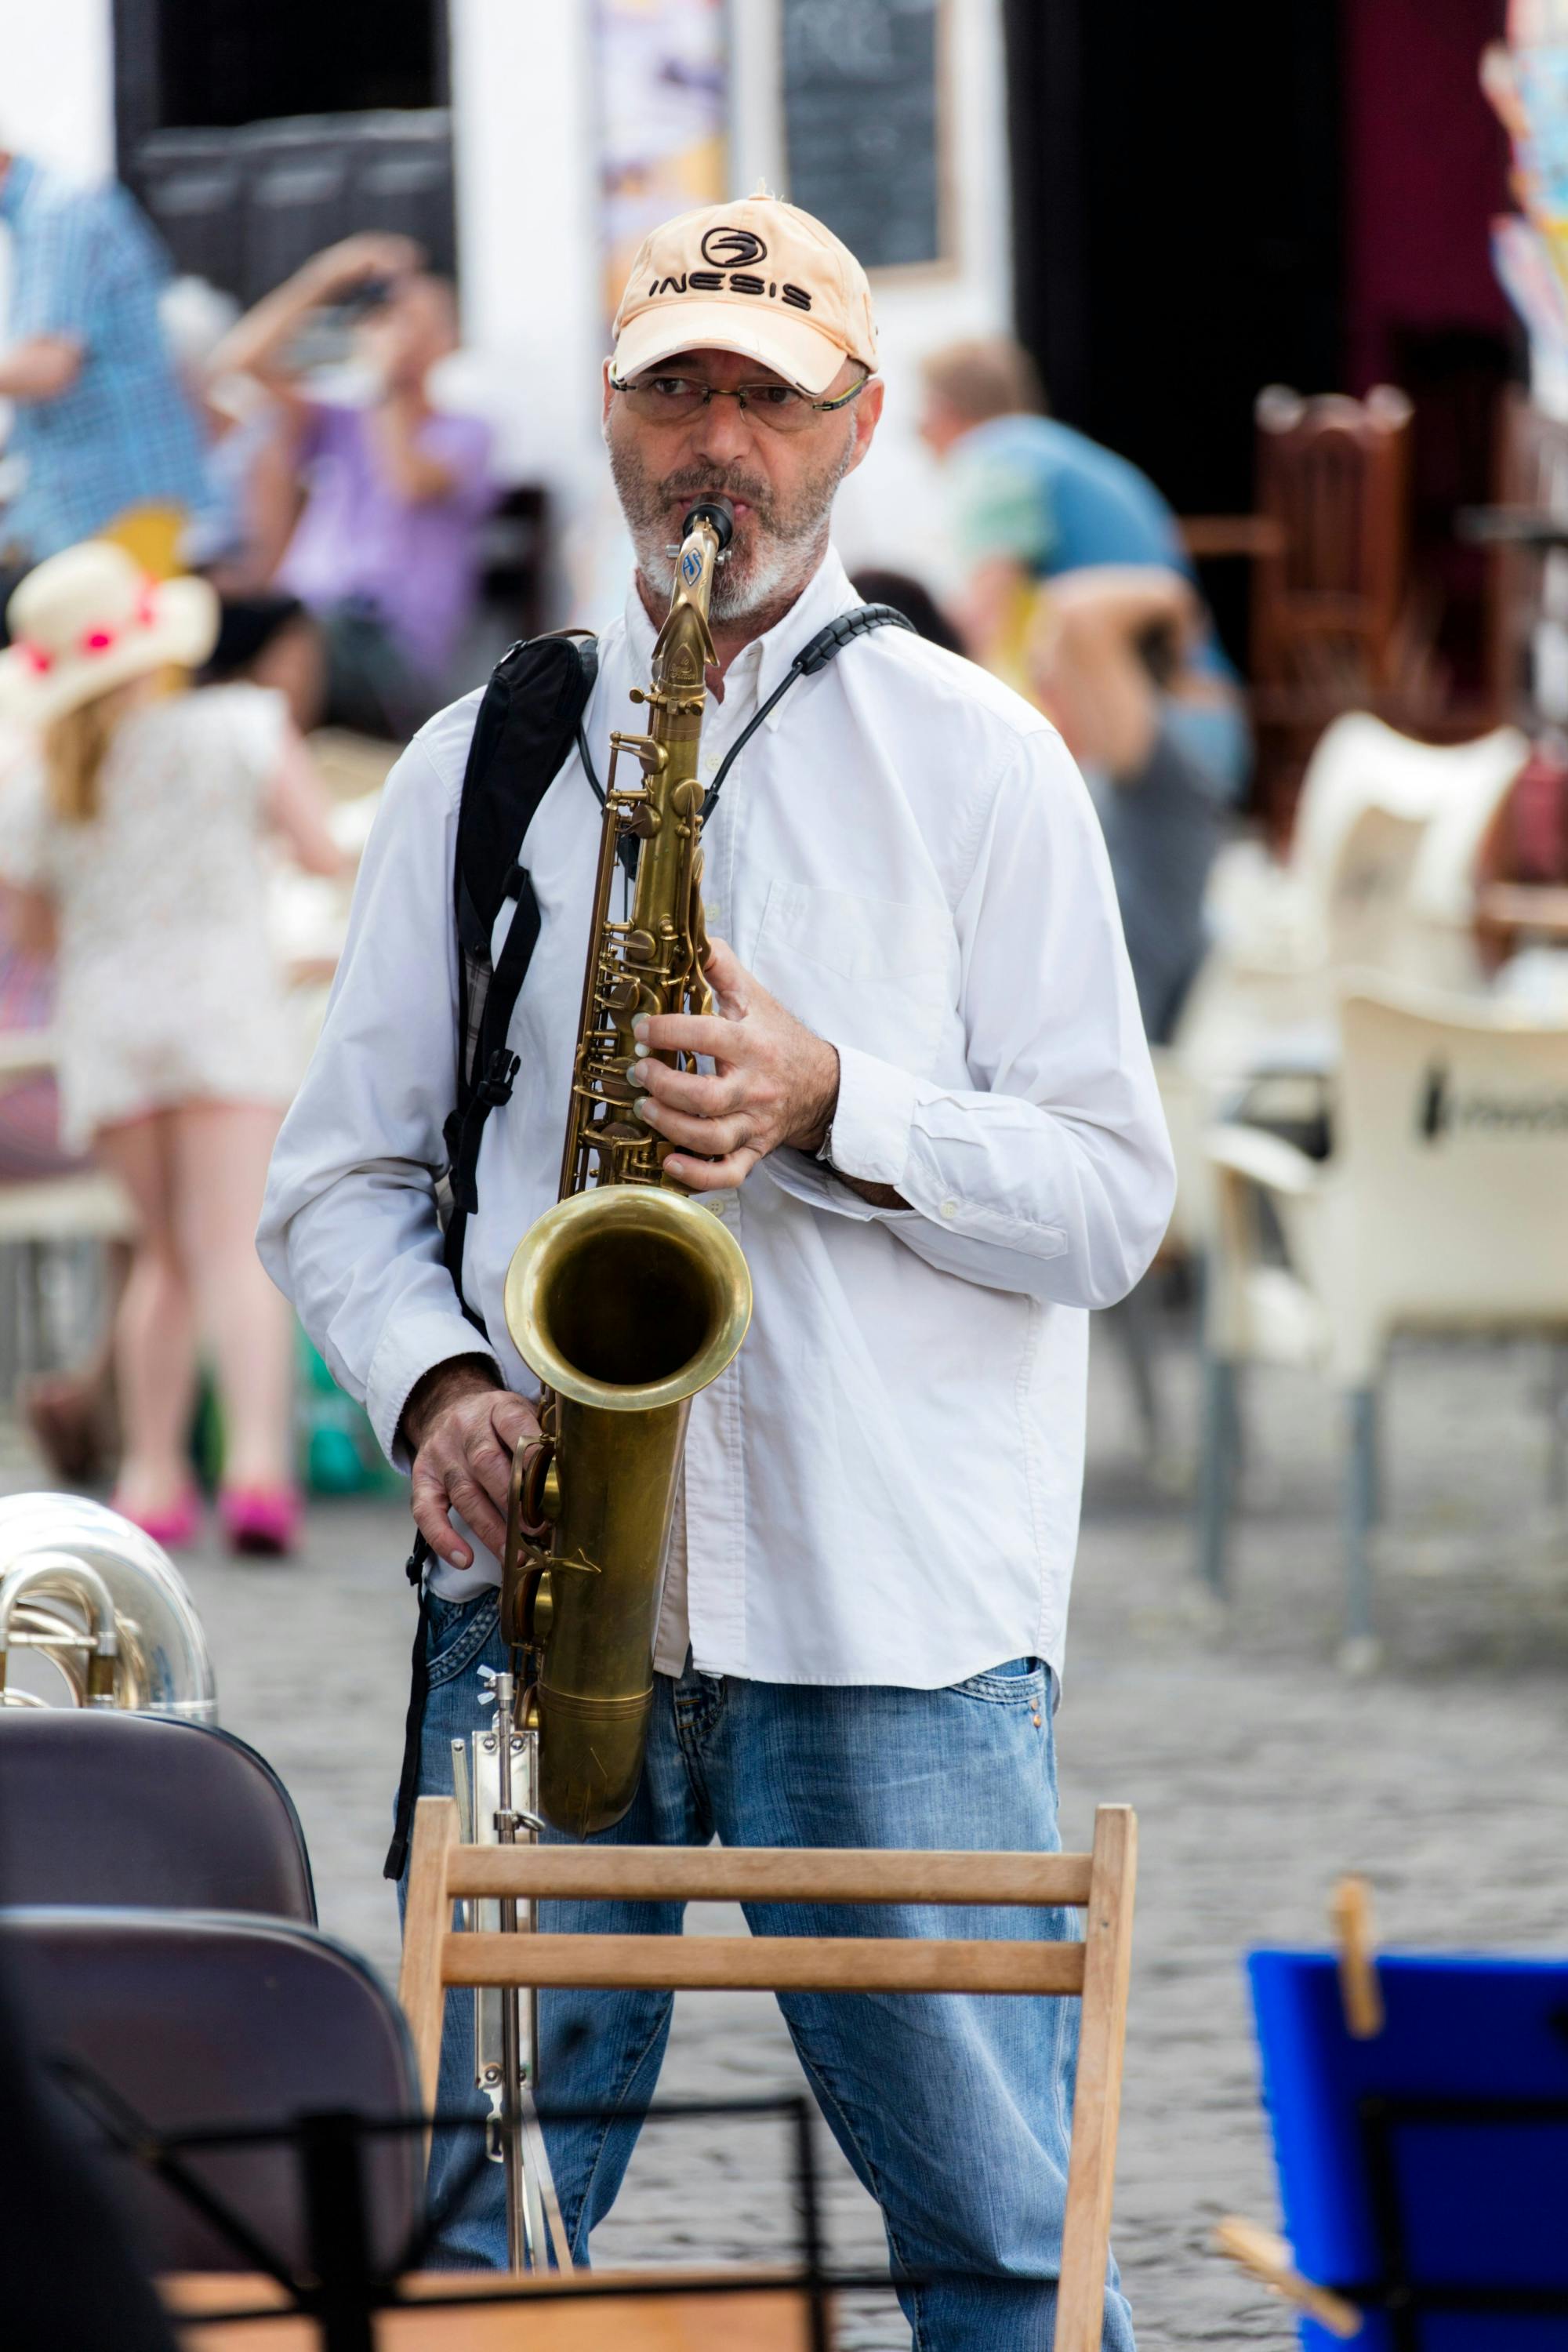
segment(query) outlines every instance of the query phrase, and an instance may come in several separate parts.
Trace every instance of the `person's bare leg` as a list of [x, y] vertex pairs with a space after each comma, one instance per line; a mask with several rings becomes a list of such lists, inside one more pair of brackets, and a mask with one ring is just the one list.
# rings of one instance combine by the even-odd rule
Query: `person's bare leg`
[[157, 1516], [172, 1511], [192, 1485], [187, 1445], [195, 1399], [195, 1357], [192, 1298], [176, 1245], [174, 1210], [173, 1113], [163, 1111], [100, 1129], [93, 1139], [93, 1157], [121, 1181], [133, 1203], [139, 1229], [114, 1326], [114, 1358], [123, 1444], [117, 1495], [132, 1514]]
[[248, 666], [247, 675], [251, 682], [283, 692], [292, 720], [300, 734], [308, 734], [321, 724], [326, 696], [326, 658], [319, 624], [306, 613], [279, 632]]
[[263, 1270], [253, 1241], [279, 1113], [268, 1107], [230, 1103], [190, 1103], [174, 1114], [177, 1220], [180, 1254], [194, 1292], [200, 1326], [216, 1372], [225, 1427], [224, 1484], [232, 1488], [281, 1489], [290, 1482], [291, 1312]]

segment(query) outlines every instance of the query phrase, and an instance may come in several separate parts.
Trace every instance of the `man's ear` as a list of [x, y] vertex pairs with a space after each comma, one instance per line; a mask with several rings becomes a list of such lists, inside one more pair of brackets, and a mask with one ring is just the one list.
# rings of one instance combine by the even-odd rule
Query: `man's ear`
[[860, 464], [868, 451], [882, 413], [885, 395], [885, 383], [879, 376], [873, 376], [849, 411], [853, 421], [854, 441], [846, 472], [854, 471]]
[[606, 356], [602, 366], [602, 428], [607, 426], [614, 394], [611, 386], [611, 360]]

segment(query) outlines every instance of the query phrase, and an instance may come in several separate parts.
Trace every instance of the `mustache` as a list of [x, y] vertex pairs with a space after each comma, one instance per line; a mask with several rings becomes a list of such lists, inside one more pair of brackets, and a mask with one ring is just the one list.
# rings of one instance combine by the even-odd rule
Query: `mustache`
[[665, 478], [658, 486], [658, 494], [666, 505], [716, 493], [747, 503], [764, 522], [771, 521], [774, 506], [768, 484], [760, 476], [750, 476], [735, 466], [723, 468], [689, 467]]

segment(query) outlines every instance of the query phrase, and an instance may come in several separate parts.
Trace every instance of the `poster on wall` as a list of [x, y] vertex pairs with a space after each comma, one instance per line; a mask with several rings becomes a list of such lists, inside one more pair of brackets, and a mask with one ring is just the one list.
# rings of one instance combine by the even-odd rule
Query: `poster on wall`
[[595, 23], [600, 126], [601, 225], [606, 320], [613, 317], [634, 256], [644, 236], [661, 221], [727, 194], [728, 49], [725, 0], [597, 0]]
[[943, 0], [782, 0], [784, 106], [790, 197], [833, 229], [869, 268], [931, 266], [949, 259], [942, 148]]

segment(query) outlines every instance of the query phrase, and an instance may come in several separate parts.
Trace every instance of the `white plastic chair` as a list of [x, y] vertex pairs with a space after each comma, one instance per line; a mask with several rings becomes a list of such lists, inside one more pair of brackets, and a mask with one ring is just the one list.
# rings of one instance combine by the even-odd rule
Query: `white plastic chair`
[[1409, 739], [1366, 712], [1335, 719], [1316, 746], [1303, 781], [1289, 859], [1281, 866], [1264, 861], [1254, 847], [1232, 851], [1218, 863], [1209, 898], [1215, 943], [1191, 992], [1174, 1042], [1180, 1058], [1202, 1082], [1216, 1087], [1283, 1059], [1293, 1067], [1331, 1054], [1335, 989], [1347, 970], [1389, 971], [1458, 985], [1480, 978], [1462, 936], [1473, 898], [1475, 861], [1498, 808], [1529, 752], [1520, 730], [1505, 727], [1466, 744], [1436, 746]]
[[1447, 788], [1422, 834], [1409, 878], [1406, 923], [1397, 947], [1396, 966], [1405, 975], [1436, 988], [1473, 990], [1486, 985], [1487, 974], [1479, 956], [1475, 928], [1480, 863], [1488, 838], [1529, 752], [1526, 740], [1516, 729], [1505, 728], [1443, 753], [1449, 762]]
[[[1392, 1339], [1400, 1330], [1515, 1329], [1568, 1336], [1568, 1024], [1547, 1024], [1504, 1005], [1441, 996], [1391, 982], [1359, 982], [1340, 1005], [1342, 1051], [1331, 1159], [1316, 1162], [1272, 1134], [1236, 1126], [1211, 1132], [1215, 1207], [1207, 1285], [1200, 1532], [1200, 1571], [1218, 1594], [1226, 1591], [1226, 1538], [1235, 1485], [1237, 1372], [1248, 1362], [1319, 1366], [1346, 1398], [1348, 1451], [1344, 1500], [1347, 1662], [1364, 1660], [1373, 1648], [1368, 1536], [1376, 1510], [1376, 1395]], [[1269, 1263], [1258, 1201], [1273, 1210], [1289, 1264]]]

